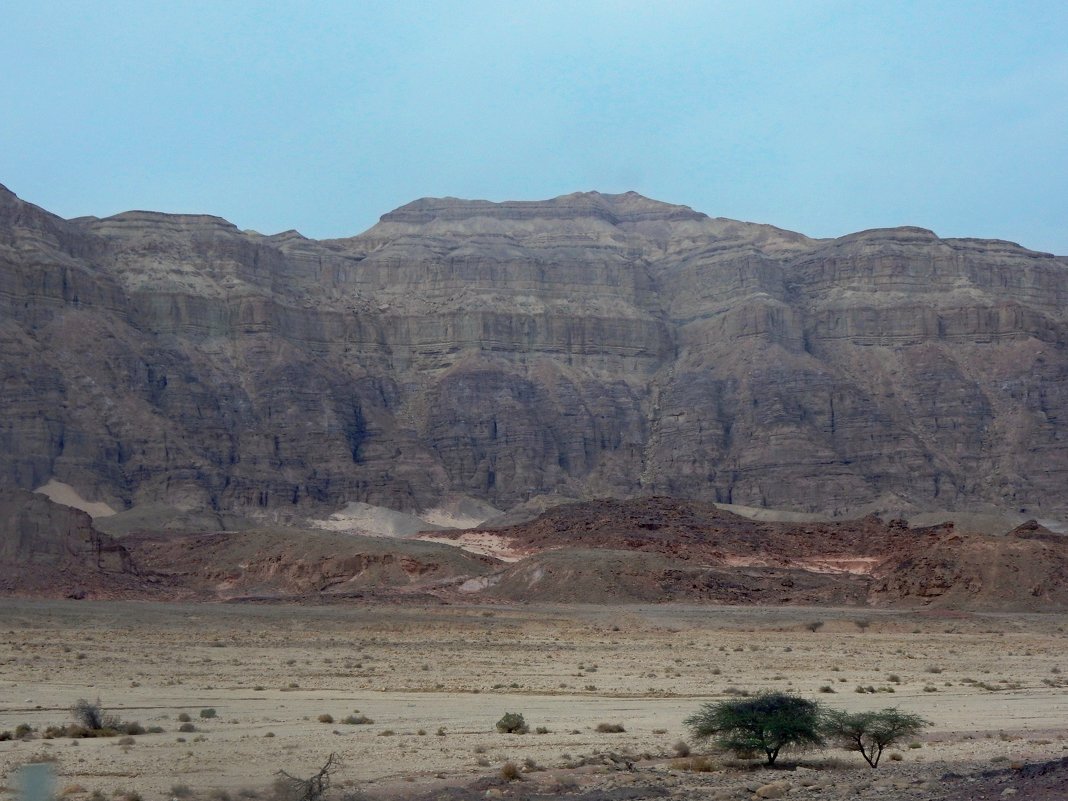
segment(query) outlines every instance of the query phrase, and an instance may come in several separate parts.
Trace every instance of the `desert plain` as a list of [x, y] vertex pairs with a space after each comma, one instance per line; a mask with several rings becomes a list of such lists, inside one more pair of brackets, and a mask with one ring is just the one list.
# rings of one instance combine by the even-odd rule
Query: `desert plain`
[[[332, 791], [357, 797], [750, 798], [757, 786], [786, 777], [790, 797], [969, 798], [966, 782], [987, 781], [1014, 792], [1012, 769], [1062, 759], [1068, 751], [1068, 614], [687, 605], [222, 604], [0, 600], [0, 731], [70, 723], [70, 707], [80, 698], [97, 701], [112, 715], [164, 730], [131, 738], [9, 740], [0, 743], [0, 799], [15, 797], [14, 772], [27, 761], [50, 760], [57, 771], [57, 789], [67, 798], [139, 796], [144, 799], [269, 797], [278, 770], [309, 777], [334, 753], [340, 760]], [[692, 741], [682, 721], [705, 702], [769, 689], [791, 691], [843, 710], [898, 708], [929, 718], [931, 728], [889, 750], [877, 771], [841, 748], [784, 754], [782, 770], [771, 771]], [[521, 712], [532, 731], [524, 735], [499, 733], [494, 724], [507, 712]], [[695, 772], [675, 749], [681, 739], [698, 755], [709, 754], [708, 772]], [[520, 781], [505, 782], [499, 774], [507, 761], [521, 768]], [[194, 731], [179, 731], [181, 713], [189, 715]], [[620, 724], [624, 732], [598, 732], [601, 723]], [[371, 723], [343, 723], [349, 715], [365, 716]]]

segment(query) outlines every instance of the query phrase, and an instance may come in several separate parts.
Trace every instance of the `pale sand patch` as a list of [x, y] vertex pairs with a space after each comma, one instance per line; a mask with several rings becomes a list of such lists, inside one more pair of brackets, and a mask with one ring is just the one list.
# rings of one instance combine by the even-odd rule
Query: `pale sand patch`
[[[435, 781], [435, 774], [462, 780], [494, 773], [505, 760], [531, 760], [558, 769], [569, 755], [628, 750], [670, 758], [672, 744], [687, 734], [682, 721], [704, 701], [726, 697], [728, 689], [788, 689], [845, 710], [875, 709], [893, 705], [922, 714], [936, 724], [914, 749], [902, 748], [905, 763], [1059, 757], [1068, 743], [1068, 683], [1063, 679], [1065, 615], [974, 615], [946, 618], [920, 613], [865, 609], [751, 608], [682, 605], [597, 607], [330, 606], [326, 607], [0, 601], [0, 731], [25, 721], [37, 727], [69, 721], [69, 706], [80, 697], [96, 699], [121, 718], [164, 727], [166, 733], [140, 736], [126, 749], [112, 740], [0, 742], [0, 777], [37, 755], [57, 757], [62, 784], [75, 783], [108, 794], [127, 788], [157, 799], [179, 782], [202, 792], [267, 786], [279, 768], [308, 776], [334, 751], [344, 764], [336, 780], [367, 788], [414, 778], [417, 786]], [[522, 712], [531, 727], [546, 726], [550, 734], [501, 735], [493, 724], [507, 711]], [[351, 726], [339, 721], [356, 710], [375, 719], [373, 725]], [[594, 731], [600, 722], [623, 723], [627, 732], [610, 736]], [[198, 731], [180, 734], [176, 716], [189, 712]], [[895, 692], [855, 693], [854, 688], [868, 685]], [[199, 709], [216, 708], [217, 718], [201, 719]], [[826, 752], [845, 761], [860, 759], [840, 751]], [[318, 723], [321, 714], [332, 714], [336, 723]]]
[[446, 528], [463, 529], [474, 528], [487, 520], [503, 514], [500, 510], [483, 501], [466, 496], [455, 496], [446, 499], [438, 506], [419, 513], [419, 517], [429, 523]]
[[870, 575], [874, 569], [882, 560], [877, 557], [859, 557], [817, 556], [787, 560], [776, 557], [762, 558], [758, 556], [732, 556], [723, 557], [723, 564], [734, 567], [776, 567], [789, 566], [813, 572], [832, 574], [848, 573], [858, 575]]
[[455, 536], [446, 537], [429, 534], [421, 534], [416, 538], [425, 541], [450, 545], [475, 554], [490, 556], [509, 563], [518, 561], [531, 553], [529, 549], [524, 549], [517, 547], [512, 539], [504, 536], [473, 530], [469, 530]]
[[828, 515], [758, 507], [754, 507], [727, 503], [715, 503], [714, 505], [718, 508], [749, 519], [766, 522], [791, 522], [795, 523], [818, 522], [824, 522], [832, 520], [832, 516]]
[[117, 513], [109, 504], [102, 502], [94, 502], [86, 500], [75, 488], [68, 484], [60, 482], [53, 478], [33, 491], [44, 495], [54, 502], [75, 508], [85, 512], [94, 518], [111, 516]]
[[326, 530], [395, 537], [406, 537], [428, 529], [441, 529], [445, 526], [430, 523], [418, 516], [379, 506], [358, 502], [350, 502], [344, 508], [324, 519], [308, 521], [312, 526]]

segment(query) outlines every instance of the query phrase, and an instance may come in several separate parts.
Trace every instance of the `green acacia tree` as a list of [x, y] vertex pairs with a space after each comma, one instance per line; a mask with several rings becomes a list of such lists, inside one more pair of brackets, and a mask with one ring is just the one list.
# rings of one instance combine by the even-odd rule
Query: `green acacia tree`
[[721, 747], [739, 753], [761, 750], [766, 756], [768, 766], [774, 765], [781, 749], [790, 747], [801, 748], [822, 745], [824, 741], [820, 730], [821, 712], [819, 702], [780, 692], [767, 692], [752, 698], [703, 704], [700, 710], [683, 721], [696, 741], [712, 739]]
[[826, 712], [823, 727], [826, 736], [841, 743], [846, 750], [859, 752], [871, 768], [876, 768], [885, 748], [905, 738], [914, 736], [931, 723], [918, 715], [902, 712], [896, 708], [886, 708], [882, 710], [852, 713], [837, 711]]

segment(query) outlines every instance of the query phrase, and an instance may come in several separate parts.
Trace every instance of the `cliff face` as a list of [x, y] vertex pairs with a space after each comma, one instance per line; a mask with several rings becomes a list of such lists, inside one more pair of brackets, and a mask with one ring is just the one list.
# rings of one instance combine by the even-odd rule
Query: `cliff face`
[[55, 503], [42, 495], [23, 490], [0, 489], [0, 591], [59, 597], [73, 591], [83, 595], [114, 595], [142, 588], [137, 569], [125, 548], [107, 535], [95, 530], [88, 513]]
[[575, 194], [535, 204], [422, 199], [386, 215], [369, 231], [352, 239], [313, 241], [291, 232], [265, 237], [209, 216], [131, 212], [104, 219], [61, 220], [0, 190], [0, 485], [33, 488], [53, 477], [118, 508], [149, 501], [222, 510], [300, 512], [359, 500], [404, 509], [431, 507], [446, 492], [462, 492], [507, 507], [542, 493], [627, 496], [655, 492], [751, 505], [825, 511], [865, 506], [964, 509], [994, 507], [1043, 517], [1067, 515], [1068, 427], [1068, 261], [996, 241], [944, 240], [917, 228], [868, 231], [830, 241], [708, 216], [634, 195]]

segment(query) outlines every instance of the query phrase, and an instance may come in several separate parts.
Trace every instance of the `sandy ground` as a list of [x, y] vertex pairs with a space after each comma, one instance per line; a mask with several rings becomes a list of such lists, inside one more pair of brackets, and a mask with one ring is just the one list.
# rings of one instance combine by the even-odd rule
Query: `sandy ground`
[[[723, 698], [730, 688], [792, 690], [851, 711], [897, 705], [935, 722], [926, 735], [900, 747], [901, 761], [885, 762], [879, 776], [919, 764], [989, 764], [1059, 758], [1068, 752], [1068, 615], [927, 615], [915, 612], [678, 606], [588, 607], [333, 606], [327, 607], [4, 601], [0, 601], [0, 730], [70, 722], [69, 707], [79, 698], [99, 699], [104, 707], [123, 718], [166, 729], [120, 746], [118, 739], [0, 741], [0, 799], [14, 792], [12, 770], [33, 758], [56, 758], [61, 783], [107, 794], [136, 789], [147, 800], [171, 797], [172, 786], [183, 783], [199, 793], [266, 787], [278, 769], [308, 775], [334, 751], [343, 761], [337, 782], [370, 793], [406, 786], [412, 793], [440, 784], [496, 774], [503, 762], [529, 760], [555, 771], [604, 750], [646, 755], [642, 765], [669, 772], [673, 744], [687, 735], [681, 721], [704, 701]], [[549, 733], [521, 736], [496, 733], [494, 723], [509, 710]], [[369, 726], [318, 722], [324, 713], [339, 721], [357, 710], [375, 720]], [[197, 731], [181, 734], [176, 716], [189, 713]], [[621, 735], [595, 732], [601, 722], [624, 724]], [[851, 765], [861, 758], [843, 751], [826, 751]], [[857, 693], [857, 686], [895, 689], [891, 692]], [[199, 711], [211, 707], [218, 716], [201, 719]]]

